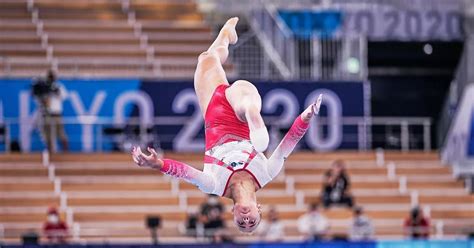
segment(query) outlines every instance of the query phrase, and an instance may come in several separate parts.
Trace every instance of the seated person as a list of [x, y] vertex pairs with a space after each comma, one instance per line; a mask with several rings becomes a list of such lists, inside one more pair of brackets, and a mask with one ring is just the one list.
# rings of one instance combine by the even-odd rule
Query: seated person
[[373, 228], [370, 219], [366, 216], [364, 215], [362, 207], [355, 207], [353, 211], [353, 215], [352, 224], [350, 228], [349, 236], [351, 240], [356, 241], [371, 240], [373, 235]]
[[424, 216], [422, 210], [417, 206], [412, 209], [409, 217], [405, 220], [404, 227], [405, 235], [408, 237], [415, 239], [428, 239], [430, 234], [430, 226], [429, 219], [425, 217]]
[[336, 204], [341, 204], [346, 205], [349, 207], [353, 207], [353, 201], [352, 196], [348, 193], [350, 184], [349, 179], [345, 170], [345, 164], [343, 160], [337, 160], [333, 162], [331, 169], [326, 172], [324, 178], [323, 182], [322, 201], [325, 208], [327, 208], [331, 205]]
[[284, 225], [279, 219], [278, 213], [275, 207], [273, 206], [272, 206], [269, 211], [267, 216], [267, 220], [263, 220], [262, 222], [257, 229], [257, 231], [262, 241], [271, 242], [273, 242], [282, 241], [285, 236], [284, 231]]
[[298, 223], [298, 229], [300, 233], [304, 235], [306, 240], [311, 241], [317, 241], [322, 239], [326, 235], [329, 228], [328, 221], [324, 215], [319, 212], [319, 208], [318, 203], [311, 203], [308, 208], [308, 212], [300, 217], [299, 216]]
[[223, 215], [224, 207], [222, 203], [220, 203], [218, 197], [215, 195], [208, 195], [208, 200], [200, 206], [200, 219], [203, 225], [204, 229], [204, 235], [207, 237], [211, 237], [213, 240], [220, 239], [220, 237], [215, 237], [216, 234], [220, 234], [225, 227]]
[[57, 209], [53, 207], [51, 207], [50, 209], [49, 207], [47, 221], [44, 223], [43, 228], [44, 235], [47, 237], [49, 243], [52, 244], [65, 244], [67, 239], [68, 233], [68, 228], [65, 222], [61, 221]]

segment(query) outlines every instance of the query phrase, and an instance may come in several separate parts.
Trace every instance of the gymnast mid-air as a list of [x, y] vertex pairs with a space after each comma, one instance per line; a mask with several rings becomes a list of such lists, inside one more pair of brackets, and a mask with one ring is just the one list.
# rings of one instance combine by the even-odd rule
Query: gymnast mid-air
[[194, 87], [205, 122], [205, 145], [206, 149], [203, 172], [179, 161], [161, 158], [153, 148], [148, 148], [149, 155], [145, 155], [139, 147], [134, 147], [132, 151], [133, 160], [141, 167], [148, 167], [159, 170], [164, 173], [184, 180], [195, 185], [204, 193], [213, 194], [232, 199], [234, 203], [233, 210], [234, 222], [242, 232], [251, 232], [257, 228], [261, 218], [261, 206], [257, 203], [256, 192], [278, 175], [282, 168], [285, 160], [308, 129], [311, 118], [319, 112], [322, 96], [320, 95], [316, 101], [304, 110], [302, 114], [298, 116], [289, 130], [268, 160], [263, 153], [268, 148], [269, 136], [264, 122], [260, 113], [262, 103], [261, 98], [255, 86], [246, 80], [237, 80], [231, 86], [228, 81], [222, 65], [226, 60], [229, 53], [228, 46], [237, 42], [238, 38], [235, 28], [239, 18], [235, 17], [228, 20], [208, 50], [200, 54], [194, 77]]

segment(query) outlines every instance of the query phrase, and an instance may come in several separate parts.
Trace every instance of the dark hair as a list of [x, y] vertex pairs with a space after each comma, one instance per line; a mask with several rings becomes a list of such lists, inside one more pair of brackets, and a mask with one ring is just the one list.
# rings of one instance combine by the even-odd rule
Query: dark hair
[[353, 210], [354, 214], [359, 215], [363, 213], [363, 208], [359, 206], [355, 206]]
[[414, 206], [416, 207], [413, 207], [410, 214], [412, 219], [417, 219], [419, 217], [420, 213], [420, 208], [418, 206]]
[[317, 210], [319, 207], [319, 203], [317, 202], [313, 202], [309, 204], [309, 209], [312, 210]]

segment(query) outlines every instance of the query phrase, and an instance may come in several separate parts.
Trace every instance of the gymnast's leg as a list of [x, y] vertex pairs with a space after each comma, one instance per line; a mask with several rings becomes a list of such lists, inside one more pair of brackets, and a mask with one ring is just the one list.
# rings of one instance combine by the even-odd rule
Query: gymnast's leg
[[250, 139], [252, 144], [259, 153], [265, 151], [268, 146], [269, 140], [268, 132], [262, 117], [260, 114], [262, 103], [261, 98], [255, 86], [249, 82], [244, 80], [238, 80], [232, 84], [232, 85], [226, 92], [226, 97], [237, 116], [240, 120], [248, 123], [250, 131]]
[[208, 104], [217, 86], [224, 84], [228, 85], [228, 83], [225, 72], [222, 65], [227, 59], [229, 53], [228, 48], [229, 44], [236, 44], [238, 37], [235, 28], [238, 21], [237, 17], [229, 19], [220, 31], [218, 36], [208, 49], [208, 50], [200, 54], [196, 70], [194, 76], [194, 83], [195, 91], [197, 95], [202, 114], [205, 116]]

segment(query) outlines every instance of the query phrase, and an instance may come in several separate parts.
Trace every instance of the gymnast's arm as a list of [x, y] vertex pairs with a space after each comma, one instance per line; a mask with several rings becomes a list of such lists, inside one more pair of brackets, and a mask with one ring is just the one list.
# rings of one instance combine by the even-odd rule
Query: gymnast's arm
[[283, 167], [284, 162], [293, 150], [298, 142], [303, 137], [307, 130], [309, 126], [309, 121], [308, 123], [304, 122], [300, 115], [298, 116], [289, 130], [275, 150], [268, 160], [267, 165], [269, 176], [274, 179], [279, 173]]
[[153, 148], [148, 148], [148, 151], [152, 154], [148, 155], [143, 154], [140, 148], [135, 148], [135, 146], [132, 150], [132, 156], [135, 163], [141, 167], [147, 167], [159, 170], [163, 173], [185, 181], [197, 186], [202, 191], [206, 193], [211, 192], [214, 188], [214, 178], [201, 171], [196, 169], [193, 167], [181, 162], [169, 159], [161, 159]]
[[311, 104], [302, 114], [298, 116], [287, 133], [284, 137], [271, 156], [268, 160], [267, 164], [269, 176], [274, 179], [278, 175], [281, 170], [286, 159], [294, 149], [296, 145], [304, 135], [308, 129], [311, 119], [314, 115], [319, 113], [319, 110], [322, 99], [322, 95], [320, 95], [315, 103]]

